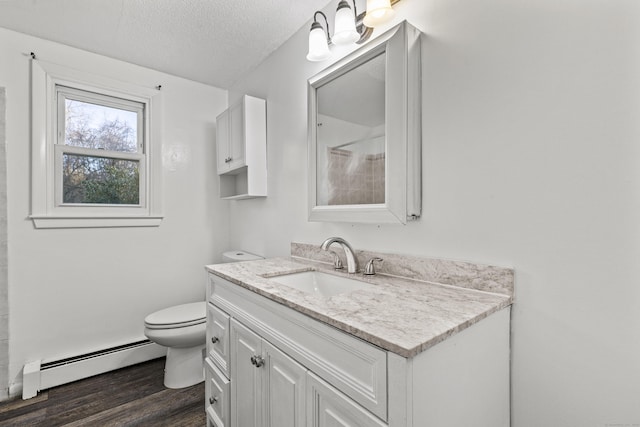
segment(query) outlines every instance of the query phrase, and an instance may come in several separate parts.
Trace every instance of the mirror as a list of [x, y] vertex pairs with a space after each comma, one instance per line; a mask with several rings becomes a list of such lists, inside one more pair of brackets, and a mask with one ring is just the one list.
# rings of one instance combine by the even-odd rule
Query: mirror
[[[385, 174], [385, 114], [384, 110], [385, 68], [385, 54], [382, 53], [335, 79], [330, 81], [316, 89], [317, 102], [316, 157], [317, 170], [316, 189], [316, 204], [321, 205], [344, 205], [377, 204], [385, 202], [384, 182]], [[342, 94], [357, 93], [358, 96], [343, 97]]]
[[421, 204], [420, 147], [421, 143], [419, 31], [404, 22], [310, 79], [308, 83], [309, 123], [309, 219], [313, 221], [335, 221], [389, 223], [406, 223], [407, 219], [417, 219], [420, 215]]

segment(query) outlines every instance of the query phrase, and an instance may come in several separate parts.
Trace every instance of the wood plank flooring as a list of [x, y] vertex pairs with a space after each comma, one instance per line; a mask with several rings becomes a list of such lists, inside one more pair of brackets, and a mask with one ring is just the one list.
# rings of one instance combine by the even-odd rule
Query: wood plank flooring
[[177, 427], [206, 426], [206, 419], [204, 408], [204, 383], [178, 390], [166, 389], [163, 384], [164, 358], [158, 359], [46, 390], [29, 400], [17, 399], [0, 403], [0, 426], [51, 427], [65, 426], [69, 427], [86, 426], [113, 427], [118, 426], [162, 427]]

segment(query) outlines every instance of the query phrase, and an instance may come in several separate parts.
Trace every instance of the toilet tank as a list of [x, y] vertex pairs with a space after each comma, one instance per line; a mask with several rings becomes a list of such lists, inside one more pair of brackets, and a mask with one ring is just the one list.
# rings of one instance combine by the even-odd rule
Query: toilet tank
[[263, 259], [263, 257], [241, 250], [230, 250], [232, 251], [227, 251], [223, 253], [222, 260], [224, 263], [244, 261], [247, 261]]

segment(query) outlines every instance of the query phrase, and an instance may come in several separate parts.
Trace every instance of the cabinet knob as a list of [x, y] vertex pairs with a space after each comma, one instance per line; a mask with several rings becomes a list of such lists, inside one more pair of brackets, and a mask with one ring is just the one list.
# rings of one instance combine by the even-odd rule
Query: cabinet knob
[[217, 397], [213, 397], [213, 396], [209, 398], [209, 404], [212, 405], [218, 401]]
[[255, 355], [251, 357], [251, 363], [257, 368], [262, 367], [264, 364], [264, 359], [259, 355]]
[[225, 163], [228, 163], [232, 161], [232, 159], [233, 158], [229, 157], [225, 159]]
[[219, 342], [219, 338], [215, 336], [214, 335], [211, 339], [211, 342], [214, 344], [218, 342]]

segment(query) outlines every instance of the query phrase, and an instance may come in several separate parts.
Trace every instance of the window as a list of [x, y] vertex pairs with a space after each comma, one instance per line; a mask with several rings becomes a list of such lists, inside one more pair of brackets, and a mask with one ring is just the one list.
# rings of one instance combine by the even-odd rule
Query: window
[[56, 89], [57, 105], [57, 140], [55, 149], [56, 189], [57, 205], [126, 205], [139, 206], [144, 203], [144, 174], [145, 166], [143, 126], [144, 116], [144, 104], [91, 93], [58, 85]]
[[159, 121], [159, 91], [143, 88], [47, 64], [43, 66], [40, 61], [32, 60], [33, 68], [32, 109], [33, 117], [32, 218], [36, 228], [140, 226], [158, 226], [162, 218], [158, 213], [160, 204], [159, 157], [153, 147], [160, 148], [159, 133], [156, 128]]

